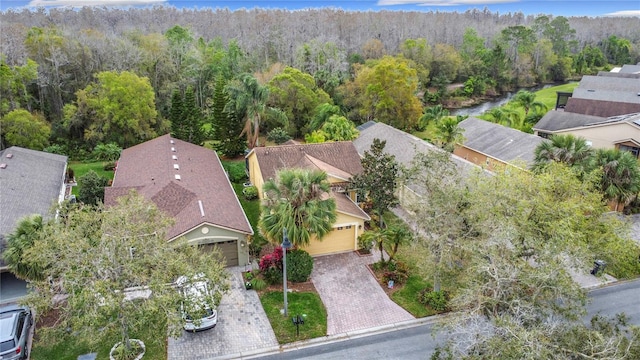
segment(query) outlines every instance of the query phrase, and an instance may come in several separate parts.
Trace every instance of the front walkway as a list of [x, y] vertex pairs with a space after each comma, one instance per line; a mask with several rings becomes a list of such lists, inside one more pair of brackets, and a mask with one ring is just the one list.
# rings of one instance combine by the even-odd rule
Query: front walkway
[[412, 315], [395, 303], [389, 298], [368, 269], [366, 265], [379, 260], [379, 255], [359, 256], [354, 252], [316, 257], [311, 278], [327, 310], [327, 335], [334, 335], [351, 331], [391, 324], [414, 319]]
[[234, 267], [226, 269], [231, 273], [231, 288], [229, 293], [224, 295], [218, 308], [218, 322], [215, 328], [201, 332], [195, 333], [183, 332], [183, 336], [177, 339], [169, 338], [168, 343], [168, 360], [187, 360], [210, 359], [236, 353], [249, 352], [278, 345], [275, 335], [257, 294], [254, 290], [246, 291], [244, 287], [241, 273], [245, 267]]

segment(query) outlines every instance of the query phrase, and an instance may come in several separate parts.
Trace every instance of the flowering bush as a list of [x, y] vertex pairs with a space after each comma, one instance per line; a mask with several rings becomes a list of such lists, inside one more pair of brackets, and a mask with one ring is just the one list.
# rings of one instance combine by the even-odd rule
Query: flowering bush
[[273, 252], [265, 255], [261, 258], [259, 264], [259, 268], [261, 272], [265, 272], [270, 269], [273, 268], [280, 270], [282, 270], [282, 258], [283, 256], [282, 247], [278, 246], [274, 250]]

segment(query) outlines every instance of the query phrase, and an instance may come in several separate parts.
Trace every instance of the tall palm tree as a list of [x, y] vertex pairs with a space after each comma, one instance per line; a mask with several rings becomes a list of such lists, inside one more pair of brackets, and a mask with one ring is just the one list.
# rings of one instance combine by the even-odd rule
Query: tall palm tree
[[389, 256], [389, 261], [393, 260], [398, 250], [398, 246], [408, 243], [412, 238], [412, 232], [405, 226], [395, 224], [385, 229], [386, 240], [390, 243], [392, 247]]
[[524, 90], [520, 90], [514, 97], [512, 101], [519, 106], [524, 108], [525, 114], [525, 118], [528, 116], [530, 109], [534, 109], [534, 111], [543, 110], [547, 111], [547, 106], [541, 102], [535, 101], [536, 96], [535, 93]]
[[492, 118], [492, 122], [500, 124], [505, 126], [514, 128], [518, 128], [518, 125], [522, 122], [518, 113], [512, 110], [505, 108], [499, 107], [495, 107], [490, 110], [487, 114]]
[[440, 143], [442, 148], [449, 152], [453, 152], [455, 143], [461, 143], [464, 139], [463, 135], [464, 129], [458, 126], [459, 122], [457, 118], [448, 117], [436, 124], [436, 138]]
[[7, 235], [7, 247], [3, 253], [4, 259], [10, 271], [19, 278], [26, 280], [40, 280], [43, 278], [42, 271], [43, 269], [36, 264], [29, 261], [25, 258], [25, 254], [40, 238], [40, 234], [44, 225], [42, 216], [38, 215], [34, 215], [25, 217], [19, 221], [15, 230]]
[[276, 242], [280, 242], [284, 227], [288, 230], [288, 237], [295, 246], [308, 245], [313, 235], [319, 240], [331, 231], [333, 225], [337, 219], [335, 199], [330, 195], [330, 185], [325, 172], [296, 169], [286, 169], [277, 173], [276, 179], [265, 182], [263, 189], [266, 195], [263, 201], [260, 222], [260, 228], [269, 240]]
[[615, 201], [616, 211], [619, 210], [620, 203], [624, 207], [627, 203], [637, 196], [640, 191], [640, 167], [637, 159], [631, 152], [614, 149], [598, 149], [595, 156], [596, 165], [602, 169], [601, 190], [604, 194], [606, 199]]
[[387, 233], [385, 230], [378, 227], [374, 228], [364, 232], [361, 236], [362, 240], [369, 242], [373, 242], [378, 249], [380, 253], [380, 262], [384, 262], [384, 244], [387, 238]]
[[583, 172], [590, 170], [593, 156], [593, 149], [587, 143], [586, 139], [569, 134], [565, 135], [553, 135], [549, 141], [542, 142], [536, 148], [534, 154], [534, 163], [531, 170], [540, 171], [549, 163], [553, 161], [564, 163], [571, 167], [578, 168]]
[[227, 86], [228, 95], [231, 100], [229, 104], [232, 108], [230, 110], [237, 114], [242, 116], [245, 120], [245, 125], [242, 131], [241, 136], [246, 134], [248, 147], [252, 148], [258, 145], [259, 131], [261, 120], [267, 109], [266, 104], [269, 94], [268, 88], [258, 83], [257, 79], [250, 74], [244, 74], [239, 77], [238, 81], [232, 83]]
[[438, 104], [438, 105], [430, 107], [424, 109], [424, 112], [420, 119], [418, 123], [421, 130], [422, 131], [427, 128], [428, 124], [433, 121], [437, 124], [445, 117], [449, 116], [449, 110], [445, 109], [442, 105]]

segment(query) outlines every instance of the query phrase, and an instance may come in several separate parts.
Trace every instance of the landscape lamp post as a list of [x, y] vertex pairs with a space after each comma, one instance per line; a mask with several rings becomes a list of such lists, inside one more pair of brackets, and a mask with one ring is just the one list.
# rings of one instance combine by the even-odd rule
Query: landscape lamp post
[[283, 277], [284, 299], [284, 313], [285, 317], [288, 316], [287, 290], [287, 279], [286, 260], [286, 256], [287, 250], [291, 248], [293, 244], [289, 240], [287, 234], [287, 230], [285, 227], [283, 230], [283, 241], [281, 245], [283, 252]]

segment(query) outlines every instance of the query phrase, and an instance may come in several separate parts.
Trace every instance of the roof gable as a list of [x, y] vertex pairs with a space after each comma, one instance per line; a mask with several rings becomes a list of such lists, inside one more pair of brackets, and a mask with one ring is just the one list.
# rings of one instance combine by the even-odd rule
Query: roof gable
[[214, 151], [180, 140], [171, 138], [168, 134], [124, 150], [118, 163], [112, 187], [105, 189], [105, 203], [109, 205], [114, 204], [117, 197], [122, 196], [131, 189], [135, 189], [144, 196], [152, 201], [162, 210], [175, 218], [175, 224], [169, 231], [169, 238], [171, 239], [192, 229], [203, 223], [208, 223], [251, 235], [253, 231], [242, 209], [217, 155]]
[[252, 153], [256, 156], [263, 180], [273, 179], [279, 169], [292, 168], [316, 169], [324, 171], [331, 175], [341, 178], [349, 178], [354, 175], [359, 174], [363, 170], [358, 153], [352, 142], [343, 141], [341, 142], [330, 142], [314, 144], [301, 144], [261, 147], [253, 148]]

